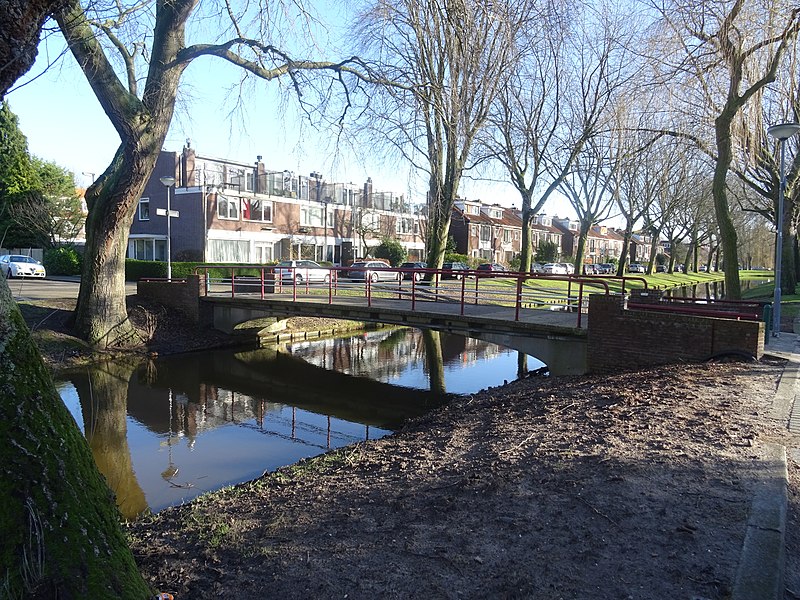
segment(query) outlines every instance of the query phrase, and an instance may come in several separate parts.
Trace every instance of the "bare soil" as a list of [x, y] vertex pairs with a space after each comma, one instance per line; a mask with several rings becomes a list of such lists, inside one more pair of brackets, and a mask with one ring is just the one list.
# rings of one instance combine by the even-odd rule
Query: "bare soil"
[[[775, 360], [754, 364], [729, 363], [680, 366], [604, 376], [521, 381], [458, 400], [389, 437], [343, 449], [161, 513], [129, 527], [137, 560], [155, 588], [184, 598], [212, 598], [234, 594], [240, 598], [657, 598], [716, 599], [730, 596], [764, 444], [769, 441], [788, 442], [785, 432], [765, 418], [783, 366]], [[788, 552], [794, 565], [797, 557], [798, 464], [792, 462], [792, 520]], [[800, 592], [796, 571], [787, 577], [787, 599]]]
[[[799, 449], [800, 442], [767, 416], [785, 363], [767, 357], [759, 363], [713, 363], [569, 378], [530, 378], [459, 399], [407, 425], [394, 435], [325, 454], [127, 525], [132, 547], [142, 570], [155, 589], [186, 599], [219, 598], [404, 598], [729, 599], [755, 486], [759, 478], [765, 444], [776, 443]], [[800, 598], [800, 465], [789, 458], [790, 500], [787, 540], [786, 599]], [[165, 319], [155, 319], [146, 351], [190, 350], [202, 339], [208, 344], [208, 332], [192, 332]], [[59, 364], [58, 351], [45, 352], [51, 364]], [[324, 328], [322, 323], [298, 323], [294, 326]]]

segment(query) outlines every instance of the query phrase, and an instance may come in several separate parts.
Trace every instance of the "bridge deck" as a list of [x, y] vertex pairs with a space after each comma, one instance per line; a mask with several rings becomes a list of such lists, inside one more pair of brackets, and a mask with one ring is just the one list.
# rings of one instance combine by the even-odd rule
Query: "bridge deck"
[[510, 334], [515, 335], [549, 336], [553, 335], [577, 338], [586, 338], [586, 315], [583, 315], [583, 328], [578, 328], [578, 313], [556, 310], [526, 308], [520, 310], [519, 320], [515, 320], [516, 312], [514, 307], [485, 304], [465, 304], [463, 308], [459, 302], [417, 300], [413, 309], [411, 300], [405, 299], [374, 297], [368, 301], [366, 297], [335, 296], [330, 299], [326, 296], [299, 296], [295, 299], [289, 294], [267, 294], [263, 300], [258, 293], [239, 293], [234, 298], [217, 295], [209, 295], [204, 299], [217, 305], [249, 310], [276, 317], [297, 316], [314, 316], [425, 327], [457, 332]]

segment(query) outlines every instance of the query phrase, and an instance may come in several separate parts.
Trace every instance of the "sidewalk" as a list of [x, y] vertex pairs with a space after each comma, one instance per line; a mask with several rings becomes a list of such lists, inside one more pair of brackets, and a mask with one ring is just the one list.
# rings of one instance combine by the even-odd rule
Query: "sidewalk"
[[[775, 444], [769, 447], [764, 458], [763, 484], [755, 493], [751, 507], [747, 530], [737, 571], [732, 596], [732, 600], [784, 599], [785, 542], [787, 519], [788, 491], [787, 456], [800, 463], [800, 447], [789, 448]], [[788, 360], [774, 397], [769, 416], [794, 434], [800, 434], [800, 354], [800, 335], [782, 332], [780, 336], [768, 339], [764, 354]]]

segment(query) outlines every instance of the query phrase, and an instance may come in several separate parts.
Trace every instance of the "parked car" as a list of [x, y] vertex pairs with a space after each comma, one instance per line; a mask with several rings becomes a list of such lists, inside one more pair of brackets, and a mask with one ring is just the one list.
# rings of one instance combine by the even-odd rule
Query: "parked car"
[[632, 263], [628, 265], [628, 272], [631, 273], [642, 273], [642, 274], [646, 273], [646, 269], [645, 265], [637, 263]]
[[29, 277], [44, 278], [47, 272], [40, 262], [28, 256], [20, 255], [4, 255], [0, 257], [0, 271], [8, 279], [15, 277]]
[[568, 274], [574, 274], [575, 271], [574, 264], [570, 263], [557, 263], [563, 266], [566, 270], [567, 275]]
[[531, 262], [530, 272], [533, 273], [541, 273], [544, 265], [544, 263], [534, 262], [532, 264]]
[[656, 270], [657, 273], [662, 273], [667, 272], [667, 265], [662, 264], [658, 264], [660, 265], [657, 265]]
[[600, 274], [604, 274], [611, 275], [615, 273], [615, 266], [611, 263], [601, 263], [596, 265], [596, 271]]
[[414, 271], [407, 271], [402, 273], [403, 279], [412, 279], [413, 276], [414, 281], [420, 281], [424, 277], [425, 273], [421, 271], [417, 271], [416, 269], [427, 269], [427, 263], [423, 262], [405, 262], [398, 267], [401, 269], [412, 269], [416, 270]]
[[356, 280], [376, 282], [382, 280], [386, 280], [397, 281], [401, 274], [396, 271], [388, 270], [391, 268], [386, 263], [379, 261], [358, 261], [350, 265], [346, 276], [352, 280]]
[[281, 279], [285, 283], [295, 281], [298, 283], [309, 282], [320, 282], [329, 283], [331, 276], [331, 271], [315, 262], [310, 260], [286, 260], [278, 263], [275, 268], [276, 277]]
[[583, 266], [583, 270], [584, 274], [589, 275], [599, 274], [598, 265], [594, 264], [584, 264]]
[[442, 266], [442, 278], [462, 279], [469, 270], [468, 266], [461, 262], [445, 262]]
[[482, 274], [497, 273], [504, 273], [508, 271], [503, 265], [496, 263], [483, 263], [477, 267], [476, 271]]
[[545, 263], [542, 268], [542, 273], [547, 274], [556, 274], [565, 275], [567, 274], [567, 270], [563, 263]]

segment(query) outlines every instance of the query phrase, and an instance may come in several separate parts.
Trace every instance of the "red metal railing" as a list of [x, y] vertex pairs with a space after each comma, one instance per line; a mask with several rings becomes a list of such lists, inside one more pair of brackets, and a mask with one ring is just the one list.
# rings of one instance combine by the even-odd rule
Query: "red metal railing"
[[417, 310], [421, 302], [459, 303], [459, 314], [464, 315], [467, 306], [488, 305], [514, 307], [514, 321], [519, 321], [526, 310], [554, 309], [577, 313], [577, 327], [582, 327], [582, 315], [588, 304], [588, 293], [610, 293], [608, 280], [621, 279], [623, 288], [626, 280], [635, 279], [642, 281], [646, 288], [647, 282], [641, 278], [570, 275], [550, 275], [509, 272], [454, 271], [431, 269], [405, 269], [388, 267], [381, 269], [354, 269], [350, 267], [331, 267], [312, 274], [303, 267], [229, 265], [200, 265], [194, 270], [206, 280], [206, 294], [229, 294], [232, 298], [242, 294], [252, 295], [256, 291], [263, 300], [270, 294], [291, 294], [293, 301], [303, 296], [310, 297], [326, 296], [329, 304], [338, 296], [363, 296], [370, 307], [377, 298], [403, 299], [410, 302], [411, 310]]

